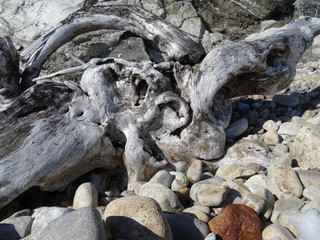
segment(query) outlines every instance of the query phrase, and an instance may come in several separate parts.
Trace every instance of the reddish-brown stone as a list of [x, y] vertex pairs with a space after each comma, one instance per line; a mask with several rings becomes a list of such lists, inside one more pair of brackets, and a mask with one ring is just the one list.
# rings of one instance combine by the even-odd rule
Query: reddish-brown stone
[[230, 204], [223, 209], [220, 214], [208, 222], [211, 231], [220, 236], [224, 240], [262, 240], [262, 225], [261, 221], [257, 215], [254, 210], [247, 206], [242, 204]]

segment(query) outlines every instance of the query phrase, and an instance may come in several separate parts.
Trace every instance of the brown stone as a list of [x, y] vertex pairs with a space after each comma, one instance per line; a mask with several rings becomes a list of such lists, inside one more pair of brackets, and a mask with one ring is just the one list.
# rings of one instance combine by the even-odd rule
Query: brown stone
[[224, 208], [220, 214], [208, 222], [211, 231], [220, 236], [224, 240], [257, 240], [262, 239], [262, 224], [259, 218], [253, 209], [242, 204], [230, 204]]

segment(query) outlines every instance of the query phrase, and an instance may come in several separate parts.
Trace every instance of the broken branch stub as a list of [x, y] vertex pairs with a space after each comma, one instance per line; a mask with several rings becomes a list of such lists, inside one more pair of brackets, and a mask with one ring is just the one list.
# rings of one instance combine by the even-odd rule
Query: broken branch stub
[[[284, 30], [272, 36], [254, 41], [245, 41], [219, 47], [211, 51], [195, 69], [177, 62], [165, 62], [157, 64], [147, 61], [136, 63], [114, 58], [94, 59], [88, 63], [76, 68], [64, 70], [56, 74], [64, 74], [74, 71], [84, 71], [79, 87], [74, 82], [56, 83], [46, 81], [32, 86], [19, 96], [11, 101], [5, 109], [0, 111], [0, 208], [31, 187], [38, 186], [43, 190], [52, 191], [64, 186], [85, 173], [97, 168], [117, 169], [123, 163], [127, 170], [128, 188], [132, 190], [132, 184], [138, 180], [147, 180], [157, 171], [169, 163], [172, 167], [183, 164], [188, 165], [196, 159], [209, 160], [218, 158], [223, 154], [225, 143], [225, 129], [229, 123], [232, 112], [229, 97], [238, 95], [272, 93], [280, 90], [288, 85], [295, 75], [295, 66], [315, 35], [319, 34], [319, 19], [303, 18], [292, 23]], [[117, 6], [113, 12], [111, 7], [76, 13], [60, 24], [52, 31], [46, 34], [21, 53], [21, 58], [25, 68], [23, 77], [30, 80], [38, 76], [41, 66], [51, 53], [65, 42], [81, 32], [108, 26], [120, 28], [129, 23], [131, 30], [136, 34], [159, 42], [163, 41], [174, 60], [188, 61], [194, 63], [201, 60], [203, 53], [198, 44], [193, 42], [186, 34], [137, 7], [132, 8]], [[119, 18], [120, 14], [126, 13], [124, 19]], [[58, 37], [65, 32], [66, 36]], [[183, 36], [183, 40], [175, 38]], [[146, 17], [151, 20], [146, 22]]]

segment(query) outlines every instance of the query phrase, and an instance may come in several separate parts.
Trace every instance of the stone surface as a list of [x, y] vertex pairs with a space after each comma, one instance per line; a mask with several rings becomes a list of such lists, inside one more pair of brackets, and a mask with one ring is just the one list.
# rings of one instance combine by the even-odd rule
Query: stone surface
[[272, 240], [276, 239], [283, 240], [294, 240], [295, 238], [290, 231], [286, 228], [279, 224], [271, 224], [264, 229], [262, 233], [262, 236], [264, 240]]
[[211, 220], [210, 219], [209, 226], [211, 231], [220, 236], [225, 240], [231, 240], [235, 239], [242, 240], [254, 240], [261, 239], [262, 230], [262, 226], [261, 222], [259, 218], [256, 214], [251, 208], [241, 204], [230, 204], [222, 210], [220, 214]]
[[33, 220], [30, 216], [20, 216], [18, 217], [6, 220], [0, 222], [0, 239], [3, 240], [15, 240], [23, 238], [27, 236], [31, 233], [31, 228]]
[[301, 127], [301, 125], [291, 122], [284, 122], [286, 123], [282, 123], [279, 128], [278, 133], [280, 135], [290, 135], [294, 136], [297, 135]]
[[205, 213], [193, 207], [189, 207], [191, 208], [187, 208], [183, 210], [184, 213], [188, 213], [192, 214], [200, 220], [207, 223], [210, 219], [208, 215]]
[[163, 185], [169, 188], [170, 188], [173, 180], [172, 174], [171, 174], [166, 170], [160, 170], [151, 178], [149, 182], [154, 183], [158, 183]]
[[84, 207], [67, 213], [62, 216], [57, 218], [52, 221], [44, 228], [39, 237], [39, 239], [58, 240], [72, 239], [91, 240], [106, 240], [105, 232], [103, 224], [100, 213], [96, 209], [88, 207]]
[[284, 95], [278, 94], [273, 97], [273, 101], [277, 104], [288, 107], [294, 107], [298, 105], [300, 103], [299, 98], [298, 98], [293, 95]]
[[309, 187], [313, 186], [320, 187], [320, 174], [319, 170], [297, 170], [296, 173], [298, 174], [299, 178], [301, 181], [304, 187]]
[[150, 183], [146, 183], [140, 188], [139, 195], [141, 196], [148, 197], [152, 198], [157, 201], [163, 211], [172, 212], [180, 212], [184, 209], [178, 198], [171, 189], [168, 188], [163, 185], [156, 183], [152, 183], [148, 182]]
[[250, 193], [246, 193], [242, 198], [242, 204], [243, 204], [251, 208], [259, 215], [263, 210], [265, 206], [265, 202], [266, 202], [263, 198], [255, 194]]
[[275, 121], [271, 120], [267, 120], [263, 125], [262, 127], [267, 131], [278, 131], [279, 127], [279, 126]]
[[192, 162], [187, 171], [187, 178], [188, 178], [190, 182], [194, 183], [200, 181], [202, 173], [202, 161], [200, 160], [196, 160]]
[[274, 205], [274, 209], [272, 213], [271, 219], [270, 219], [272, 223], [278, 223], [279, 216], [283, 213], [291, 211], [299, 211], [304, 204], [304, 201], [296, 197], [290, 197], [292, 198], [281, 199], [277, 200]]
[[319, 147], [320, 141], [320, 130], [317, 128], [310, 126], [306, 126], [301, 128], [295, 139], [291, 149], [291, 154], [293, 158], [297, 160], [299, 167], [306, 170], [309, 169], [319, 169], [320, 167], [320, 151], [318, 145]]
[[196, 202], [198, 201], [198, 192], [201, 186], [201, 185], [206, 184], [212, 184], [218, 186], [222, 186], [222, 185], [225, 181], [226, 180], [216, 177], [200, 181], [192, 185], [191, 189], [190, 190], [190, 199], [191, 199]]
[[302, 195], [303, 187], [297, 175], [293, 169], [289, 166], [285, 164], [281, 163], [274, 163], [269, 167], [268, 172], [268, 184], [270, 191], [274, 194], [279, 198], [286, 198], [295, 196], [299, 197]]
[[208, 235], [210, 231], [207, 224], [193, 216], [190, 216], [190, 214], [184, 213], [177, 214], [171, 213], [165, 213], [165, 215], [170, 225], [172, 231], [172, 235], [174, 240], [184, 240], [189, 239], [198, 240], [202, 240]]
[[283, 144], [278, 143], [278, 144], [275, 145], [272, 151], [272, 153], [276, 155], [277, 156], [281, 156], [289, 152], [287, 151], [289, 150], [287, 146]]
[[187, 187], [189, 185], [189, 181], [187, 177], [184, 173], [180, 172], [173, 172], [173, 171], [169, 173], [173, 176], [173, 180], [171, 185], [171, 189], [174, 191], [178, 191], [183, 188]]
[[98, 206], [98, 193], [94, 185], [93, 184], [88, 182], [89, 183], [84, 183], [79, 186], [76, 191], [75, 194], [73, 202], [73, 207], [74, 209], [78, 209], [84, 207], [92, 207], [94, 208]]
[[249, 178], [244, 184], [245, 186], [250, 187], [252, 185], [258, 185], [267, 189], [268, 189], [267, 184], [267, 176], [262, 174], [258, 174], [256, 175], [255, 175]]
[[202, 205], [212, 207], [220, 205], [225, 199], [227, 196], [230, 190], [229, 186], [225, 184], [220, 185], [208, 184], [202, 184], [199, 189], [197, 195], [198, 200]]
[[33, 221], [31, 233], [33, 238], [37, 238], [45, 227], [52, 221], [57, 218], [69, 212], [70, 212], [74, 210], [69, 208], [53, 207], [40, 207], [42, 208], [35, 209], [32, 215], [32, 218], [34, 218], [34, 221]]
[[256, 174], [257, 172], [257, 170], [249, 167], [250, 166], [244, 166], [239, 164], [235, 164], [229, 165], [226, 164], [219, 167], [216, 173], [216, 176], [222, 178], [226, 180], [233, 180], [237, 178], [248, 178]]
[[249, 124], [247, 119], [246, 118], [242, 118], [232, 123], [228, 126], [226, 130], [226, 134], [227, 138], [233, 139], [239, 136], [245, 132], [248, 128], [248, 124]]
[[156, 201], [148, 197], [134, 196], [130, 196], [117, 199], [108, 204], [105, 210], [104, 219], [106, 226], [106, 230], [108, 238], [113, 239], [153, 239], [159, 239], [168, 240], [172, 239], [172, 235], [170, 227], [160, 207]]
[[280, 141], [279, 135], [278, 135], [277, 131], [273, 130], [268, 130], [270, 131], [267, 131], [264, 137], [264, 142], [269, 145], [275, 145], [279, 143]]

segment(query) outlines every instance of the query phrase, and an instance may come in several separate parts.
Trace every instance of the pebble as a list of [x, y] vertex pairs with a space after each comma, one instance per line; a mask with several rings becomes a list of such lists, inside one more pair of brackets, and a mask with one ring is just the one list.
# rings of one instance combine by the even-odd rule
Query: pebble
[[302, 199], [295, 197], [290, 197], [292, 198], [280, 199], [279, 199], [275, 202], [274, 207], [272, 214], [271, 219], [270, 219], [272, 223], [278, 223], [279, 216], [283, 213], [287, 212], [288, 211], [299, 211], [302, 207], [304, 205], [304, 201]]
[[296, 170], [297, 175], [298, 173], [299, 178], [301, 181], [304, 187], [308, 187], [313, 186], [320, 187], [320, 174], [319, 170]]
[[191, 208], [187, 208], [184, 210], [182, 211], [186, 213], [190, 213], [192, 214], [200, 220], [207, 223], [210, 219], [208, 215], [205, 213], [193, 207], [189, 207]]
[[184, 209], [177, 196], [172, 190], [159, 183], [152, 183], [148, 182], [143, 185], [140, 189], [139, 194], [140, 196], [149, 197], [157, 201], [163, 211], [172, 212], [180, 212]]
[[320, 169], [320, 129], [310, 126], [306, 126], [301, 128], [295, 139], [291, 148], [291, 153], [293, 158], [296, 159], [298, 164], [300, 168], [305, 170], [310, 169]]
[[291, 122], [284, 122], [286, 123], [282, 123], [279, 128], [278, 133], [280, 135], [289, 135], [293, 136], [297, 135], [301, 127], [301, 126], [302, 125]]
[[171, 228], [172, 234], [174, 240], [184, 240], [188, 239], [197, 240], [203, 240], [210, 232], [208, 225], [206, 223], [191, 215], [186, 213], [174, 214], [176, 213], [165, 213], [165, 215], [169, 223]]
[[275, 159], [274, 163], [282, 163], [287, 165], [290, 166], [292, 165], [292, 158], [290, 153], [285, 153], [280, 156]]
[[225, 165], [220, 166], [217, 171], [215, 176], [218, 177], [222, 178], [226, 180], [233, 180], [237, 178], [248, 178], [254, 175], [258, 172], [257, 170], [249, 167], [250, 166], [245, 166], [238, 164], [229, 165], [225, 164]]
[[9, 240], [16, 240], [21, 239], [31, 234], [31, 228], [33, 220], [34, 219], [29, 216], [20, 216], [14, 218], [5, 220], [1, 222], [0, 223], [0, 239]]
[[242, 118], [232, 123], [227, 127], [226, 132], [226, 137], [232, 139], [233, 139], [239, 136], [245, 132], [248, 128], [248, 126], [249, 124], [247, 119], [246, 118]]
[[278, 131], [279, 127], [279, 126], [276, 122], [272, 120], [269, 120], [265, 122], [262, 127], [267, 131]]
[[106, 240], [106, 236], [104, 227], [102, 219], [100, 213], [96, 209], [89, 207], [84, 207], [67, 213], [55, 219], [48, 224], [42, 231], [38, 239], [54, 240], [77, 239], [104, 240]]
[[280, 137], [277, 132], [278, 131], [272, 130], [268, 130], [265, 135], [264, 138], [264, 142], [269, 145], [273, 145], [271, 146], [278, 144], [280, 141]]
[[242, 199], [242, 204], [243, 204], [251, 208], [259, 215], [263, 210], [265, 206], [265, 200], [261, 197], [255, 194], [249, 193], [248, 193], [244, 195]]
[[94, 207], [92, 208], [98, 207], [98, 193], [95, 187], [92, 183], [87, 182], [80, 185], [76, 190], [73, 202], [73, 207], [74, 209], [78, 209], [84, 207]]
[[262, 224], [259, 218], [255, 212], [249, 207], [245, 205], [241, 204], [230, 204], [224, 208], [220, 214], [208, 222], [209, 227], [212, 232], [226, 240], [236, 239], [247, 240], [256, 240], [262, 238]]
[[202, 166], [202, 161], [200, 160], [194, 160], [190, 165], [187, 171], [187, 177], [190, 182], [195, 183], [200, 181], [202, 173], [203, 173]]
[[283, 226], [279, 224], [271, 224], [264, 229], [262, 233], [263, 240], [273, 240], [277, 239], [282, 240], [295, 240], [295, 238], [288, 229]]
[[180, 172], [177, 172], [171, 171], [170, 174], [172, 176], [173, 180], [171, 186], [172, 191], [178, 191], [183, 188], [187, 187], [189, 185], [189, 181], [187, 177], [184, 173]]
[[292, 95], [283, 95], [277, 94], [279, 95], [275, 95], [272, 100], [277, 104], [284, 106], [290, 107], [294, 107], [298, 105], [300, 102], [299, 98], [296, 97]]
[[284, 155], [284, 154], [288, 153], [289, 149], [286, 145], [282, 144], [279, 144], [279, 143], [275, 145], [272, 151], [272, 153], [279, 157]]
[[309, 186], [311, 187], [306, 187], [303, 191], [303, 196], [310, 200], [314, 200], [319, 202], [320, 204], [320, 187], [318, 186]]
[[225, 184], [220, 185], [208, 184], [202, 184], [199, 189], [197, 194], [198, 200], [202, 205], [212, 207], [220, 205], [225, 199], [231, 189]]
[[255, 175], [249, 178], [244, 184], [246, 186], [250, 188], [251, 185], [258, 185], [267, 189], [268, 189], [267, 184], [267, 176], [263, 174], [258, 174], [256, 175]]
[[208, 234], [204, 240], [216, 240], [216, 235], [213, 233], [209, 233], [211, 234]]
[[200, 181], [192, 185], [192, 186], [190, 190], [190, 199], [191, 199], [196, 202], [198, 201], [198, 192], [201, 186], [201, 185], [206, 184], [210, 184], [218, 186], [221, 186], [225, 181], [226, 180], [216, 177], [209, 179]]
[[172, 233], [168, 222], [158, 203], [151, 198], [138, 196], [130, 196], [117, 199], [108, 204], [105, 210], [104, 217], [107, 235], [108, 239], [139, 239], [144, 240], [155, 239], [172, 240]]
[[154, 183], [158, 183], [163, 185], [169, 188], [170, 188], [173, 180], [172, 174], [171, 174], [166, 170], [160, 170], [151, 178], [149, 182]]
[[285, 164], [281, 163], [273, 163], [268, 169], [268, 185], [271, 192], [276, 195], [279, 199], [283, 198], [287, 198], [295, 196], [299, 197], [302, 196], [303, 187], [297, 175], [293, 169], [289, 166]]

